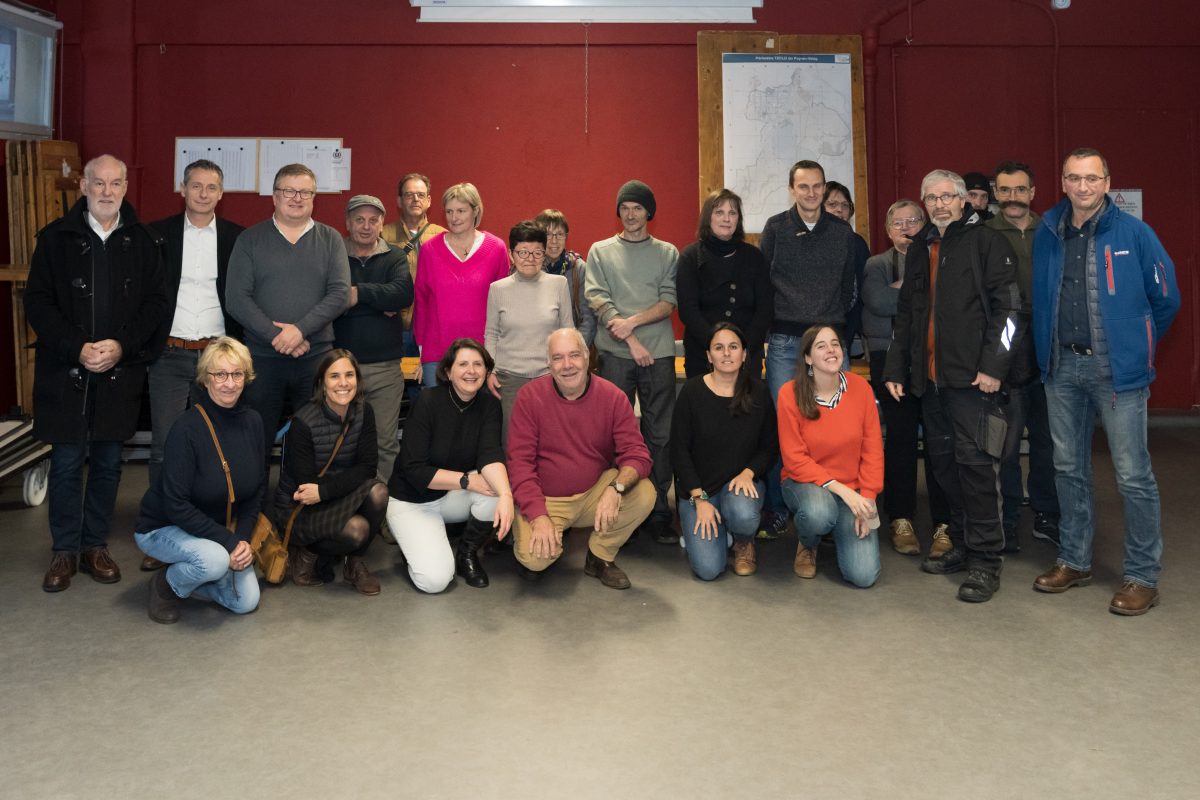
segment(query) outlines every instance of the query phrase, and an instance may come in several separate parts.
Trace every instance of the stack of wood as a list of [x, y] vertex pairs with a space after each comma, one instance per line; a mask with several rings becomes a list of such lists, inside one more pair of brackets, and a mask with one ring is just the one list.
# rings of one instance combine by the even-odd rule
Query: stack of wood
[[31, 413], [33, 378], [34, 351], [26, 346], [34, 338], [26, 323], [23, 306], [23, 291], [38, 232], [46, 225], [64, 214], [79, 198], [79, 182], [82, 166], [77, 143], [49, 140], [34, 141], [12, 140], [6, 143], [9, 218], [10, 264], [0, 269], [0, 281], [11, 281], [16, 359], [16, 382], [18, 399], [25, 414]]

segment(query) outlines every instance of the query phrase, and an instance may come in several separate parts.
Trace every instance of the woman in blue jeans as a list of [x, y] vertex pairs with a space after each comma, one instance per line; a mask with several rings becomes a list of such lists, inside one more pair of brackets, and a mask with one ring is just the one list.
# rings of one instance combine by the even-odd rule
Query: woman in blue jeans
[[864, 378], [843, 369], [843, 345], [836, 330], [827, 326], [813, 326], [803, 334], [796, 378], [783, 385], [777, 398], [779, 437], [783, 468], [782, 495], [793, 516], [799, 542], [794, 564], [795, 575], [804, 578], [816, 577], [816, 549], [823, 535], [833, 533], [842, 578], [855, 585], [866, 589], [878, 580], [880, 564], [877, 530], [879, 523], [875, 500], [883, 485], [883, 445], [879, 417], [872, 388]]
[[[181, 598], [194, 597], [211, 601], [241, 615], [256, 609], [260, 595], [249, 543], [260, 509], [266, 482], [263, 424], [258, 412], [240, 402], [245, 386], [255, 379], [250, 353], [241, 342], [222, 336], [207, 347], [197, 363], [197, 383], [205, 389], [198, 407], [193, 406], [174, 423], [166, 439], [162, 470], [144, 496], [135, 528], [135, 541], [144, 553], [170, 565], [150, 578], [148, 612], [153, 621], [168, 624], [179, 620]], [[228, 468], [228, 480], [208, 423], [212, 425]], [[233, 486], [234, 500], [229, 504], [229, 480]]]
[[673, 414], [670, 447], [683, 542], [693, 572], [703, 580], [713, 580], [725, 571], [728, 549], [733, 546], [735, 574], [746, 576], [756, 572], [754, 540], [763, 504], [764, 475], [778, 456], [775, 413], [765, 386], [745, 369], [748, 353], [745, 338], [738, 326], [723, 322], [714, 325], [705, 352], [712, 371], [689, 380], [680, 391]]

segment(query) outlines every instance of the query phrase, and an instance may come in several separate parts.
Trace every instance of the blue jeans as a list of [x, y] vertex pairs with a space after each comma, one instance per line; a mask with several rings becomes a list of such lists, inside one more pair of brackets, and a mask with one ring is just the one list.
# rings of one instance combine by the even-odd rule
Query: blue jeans
[[1162, 536], [1160, 499], [1156, 480], [1152, 472], [1147, 433], [1147, 388], [1115, 393], [1110, 379], [1100, 378], [1096, 356], [1079, 356], [1068, 350], [1059, 350], [1057, 367], [1045, 387], [1057, 474], [1056, 483], [1059, 498], [1061, 547], [1058, 562], [1075, 570], [1090, 570], [1095, 529], [1091, 454], [1095, 415], [1099, 413], [1110, 451], [1119, 491], [1123, 498], [1125, 522], [1124, 578], [1147, 587], [1156, 587], [1161, 570]]
[[249, 613], [257, 607], [259, 600], [259, 585], [253, 566], [240, 571], [230, 570], [230, 554], [223, 546], [211, 540], [191, 535], [178, 526], [168, 526], [147, 532], [133, 534], [137, 545], [146, 554], [170, 565], [165, 572], [167, 582], [175, 594], [183, 598], [193, 596], [214, 602], [238, 614]]
[[[772, 402], [777, 403], [778, 393], [784, 384], [795, 377], [796, 365], [799, 357], [800, 337], [772, 333], [768, 338], [768, 345], [766, 357], [766, 379]], [[781, 460], [777, 460], [776, 464], [768, 470], [765, 506], [768, 511], [779, 513], [784, 512], [786, 508], [780, 486], [782, 464]]]
[[437, 380], [436, 376], [439, 360], [432, 362], [422, 362], [422, 366], [421, 387], [427, 389], [437, 388]]
[[[54, 551], [75, 552], [106, 546], [122, 469], [121, 459], [122, 441], [93, 442], [70, 444], [59, 443], [52, 445], [48, 483], [48, 517]], [[85, 460], [88, 466], [86, 490], [82, 482]]]
[[711, 539], [706, 539], [695, 533], [696, 511], [692, 503], [685, 499], [677, 503], [682, 539], [690, 565], [696, 576], [706, 581], [715, 579], [725, 571], [727, 560], [727, 549], [733, 545], [732, 537], [753, 538], [756, 534], [764, 499], [765, 488], [762, 481], [755, 481], [755, 487], [760, 497], [755, 498], [733, 493], [725, 486], [709, 499], [722, 518], [717, 525], [717, 535]]
[[833, 533], [839, 568], [844, 579], [861, 588], [868, 588], [877, 581], [881, 570], [877, 530], [860, 539], [855, 532], [854, 515], [846, 504], [829, 490], [815, 484], [795, 482], [786, 478], [782, 483], [782, 492], [788, 507], [794, 514], [794, 522], [800, 544], [815, 550], [824, 534]]

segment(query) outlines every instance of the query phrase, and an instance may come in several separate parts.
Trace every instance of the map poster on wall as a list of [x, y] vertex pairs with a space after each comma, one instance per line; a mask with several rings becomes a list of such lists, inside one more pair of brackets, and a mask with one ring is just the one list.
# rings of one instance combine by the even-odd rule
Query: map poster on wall
[[767, 218], [793, 205], [787, 189], [788, 171], [792, 164], [805, 158], [817, 161], [823, 166], [827, 179], [855, 186], [855, 162], [851, 54], [722, 53], [724, 173], [725, 186], [742, 196], [746, 233], [760, 233]]

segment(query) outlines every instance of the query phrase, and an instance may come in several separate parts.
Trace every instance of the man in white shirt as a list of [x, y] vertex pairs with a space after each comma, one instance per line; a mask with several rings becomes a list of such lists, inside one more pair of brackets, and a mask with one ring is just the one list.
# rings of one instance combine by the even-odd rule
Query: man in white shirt
[[235, 240], [244, 227], [216, 216], [216, 208], [223, 194], [223, 173], [219, 165], [207, 160], [198, 160], [186, 166], [180, 190], [185, 206], [185, 212], [151, 223], [166, 240], [165, 286], [170, 310], [160, 334], [162, 351], [149, 369], [149, 392], [151, 408], [152, 439], [149, 463], [150, 483], [155, 482], [161, 469], [164, 445], [171, 426], [190, 405], [190, 392], [195, 383], [197, 363], [202, 352], [211, 340], [223, 335], [241, 339], [241, 327], [225, 311], [224, 289], [229, 259]]

